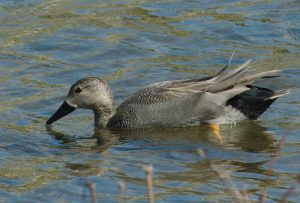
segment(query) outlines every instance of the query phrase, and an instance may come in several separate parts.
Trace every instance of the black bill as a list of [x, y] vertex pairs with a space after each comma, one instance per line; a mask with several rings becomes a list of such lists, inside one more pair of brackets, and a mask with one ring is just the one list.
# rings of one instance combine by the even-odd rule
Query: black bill
[[59, 108], [46, 122], [47, 125], [51, 124], [61, 118], [65, 116], [75, 110], [76, 108], [71, 106], [66, 102], [64, 102]]

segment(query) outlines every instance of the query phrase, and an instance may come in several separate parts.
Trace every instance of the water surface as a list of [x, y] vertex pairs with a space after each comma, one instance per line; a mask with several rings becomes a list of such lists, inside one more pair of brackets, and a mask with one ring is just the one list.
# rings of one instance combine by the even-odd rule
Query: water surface
[[[299, 79], [300, 69], [300, 1], [274, 1], [270, 0], [254, 1], [182, 1], [178, 0], [162, 1], [133, 1], [28, 0], [1, 0], [0, 5], [0, 139], [0, 202], [91, 202], [89, 192], [85, 185], [87, 180], [95, 182], [98, 199], [102, 202], [117, 202], [118, 181], [123, 180], [126, 184], [124, 199], [130, 202], [147, 202], [145, 176], [142, 166], [149, 164], [154, 165], [154, 179], [155, 197], [158, 202], [231, 202], [226, 187], [198, 154], [197, 149], [202, 148], [217, 167], [228, 171], [239, 189], [247, 189], [251, 200], [257, 200], [263, 187], [268, 186], [267, 200], [275, 203], [292, 184], [300, 170]], [[247, 121], [231, 125], [221, 125], [222, 141], [218, 140], [206, 126], [186, 128], [154, 129], [132, 131], [94, 131], [92, 112], [79, 110], [49, 127], [45, 127], [45, 121], [58, 108], [72, 83], [85, 76], [98, 76], [107, 80], [111, 85], [117, 105], [135, 91], [146, 84], [163, 80], [193, 78], [214, 74], [224, 66], [232, 52], [237, 53], [231, 68], [253, 58], [252, 67], [260, 71], [282, 69], [282, 77], [271, 80], [259, 81], [258, 84], [275, 89], [292, 87], [292, 93], [278, 100], [258, 121]], [[299, 202], [300, 192], [298, 188], [288, 199], [292, 202]], [[278, 143], [284, 134], [288, 135], [281, 150], [275, 150]], [[275, 154], [277, 159], [270, 174], [268, 163]]]

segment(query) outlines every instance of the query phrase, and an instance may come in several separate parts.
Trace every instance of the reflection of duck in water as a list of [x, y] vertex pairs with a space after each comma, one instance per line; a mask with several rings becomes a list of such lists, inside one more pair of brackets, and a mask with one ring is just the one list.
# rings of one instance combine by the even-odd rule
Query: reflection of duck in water
[[[115, 132], [111, 130], [107, 129], [99, 129], [95, 128], [94, 133], [94, 135], [88, 136], [84, 136], [72, 135], [62, 132], [58, 131], [54, 129], [50, 126], [47, 126], [46, 129], [47, 133], [52, 136], [57, 140], [61, 140], [63, 144], [70, 145], [85, 147], [95, 148], [98, 151], [103, 151], [107, 149], [109, 147], [116, 144], [118, 140], [118, 134]], [[95, 138], [97, 142], [96, 144], [95, 142]]]
[[93, 110], [94, 116], [95, 126], [99, 128], [115, 128], [113, 129], [125, 128], [129, 129], [178, 126], [198, 125], [202, 123], [224, 123], [233, 122], [245, 119], [255, 119], [260, 115], [279, 97], [288, 93], [288, 90], [282, 90], [276, 91], [251, 85], [256, 79], [275, 77], [276, 71], [270, 71], [259, 73], [254, 73], [248, 69], [249, 60], [238, 68], [232, 71], [226, 71], [227, 66], [214, 76], [197, 79], [165, 81], [152, 84], [145, 87], [138, 91], [126, 100], [116, 109], [115, 108], [111, 91], [107, 83], [100, 78], [92, 77], [83, 78], [72, 85], [65, 101], [53, 116], [49, 118], [46, 123], [50, 124], [63, 117], [78, 108], [89, 109]]
[[[182, 149], [183, 145], [187, 145], [187, 148], [195, 153], [198, 148], [200, 143], [204, 143], [200, 147], [204, 147], [209, 143], [214, 145], [217, 147], [234, 149], [234, 148], [250, 152], [272, 151], [272, 146], [275, 141], [273, 135], [265, 131], [266, 130], [255, 122], [243, 122], [233, 127], [226, 125], [221, 126], [223, 138], [221, 143], [215, 138], [211, 128], [204, 125], [200, 126], [191, 126], [183, 128], [176, 127], [159, 129], [157, 128], [152, 128], [133, 130], [112, 130], [95, 128], [94, 133], [91, 137], [81, 137], [74, 135], [70, 135], [55, 130], [48, 125], [46, 129], [48, 134], [53, 136], [56, 140], [62, 140], [64, 144], [81, 145], [81, 141], [85, 143], [87, 139], [97, 140], [97, 142], [91, 141], [89, 146], [92, 148], [99, 151], [104, 151], [112, 146], [133, 141], [137, 141], [150, 143], [150, 145], [169, 146], [178, 147], [178, 151]], [[192, 144], [195, 147], [191, 147]]]

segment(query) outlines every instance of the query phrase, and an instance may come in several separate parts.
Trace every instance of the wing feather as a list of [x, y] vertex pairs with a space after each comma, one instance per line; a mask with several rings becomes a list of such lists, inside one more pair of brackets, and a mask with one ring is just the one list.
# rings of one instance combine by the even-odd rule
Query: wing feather
[[252, 84], [256, 80], [260, 78], [269, 78], [276, 77], [278, 71], [269, 71], [258, 73], [254, 73], [253, 71], [249, 71], [250, 67], [249, 66], [250, 60], [247, 61], [239, 67], [231, 71], [227, 71], [228, 66], [232, 58], [223, 69], [213, 76], [210, 76], [196, 79], [182, 80], [166, 81], [154, 83], [145, 87], [137, 92], [125, 101], [125, 103], [148, 103], [165, 102], [173, 100], [182, 97], [199, 93], [204, 92], [212, 93], [229, 99], [249, 89], [245, 86]]

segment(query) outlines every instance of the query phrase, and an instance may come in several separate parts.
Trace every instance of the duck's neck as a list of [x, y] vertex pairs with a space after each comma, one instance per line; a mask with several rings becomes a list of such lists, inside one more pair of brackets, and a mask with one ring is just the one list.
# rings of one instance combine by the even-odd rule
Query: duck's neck
[[109, 120], [115, 113], [115, 109], [113, 105], [108, 105], [110, 106], [104, 106], [98, 107], [94, 109], [93, 108], [94, 116], [94, 121], [95, 127], [100, 128], [105, 128]]

